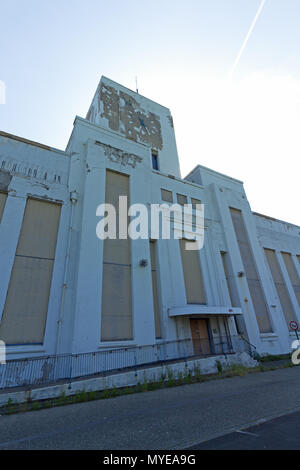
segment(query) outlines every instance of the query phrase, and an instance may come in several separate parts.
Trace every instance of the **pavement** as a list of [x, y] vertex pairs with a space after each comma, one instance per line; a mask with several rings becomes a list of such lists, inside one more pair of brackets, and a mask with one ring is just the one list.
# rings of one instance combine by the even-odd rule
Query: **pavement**
[[294, 367], [272, 371], [252, 373], [245, 376], [229, 378], [122, 396], [110, 399], [87, 402], [36, 411], [0, 416], [0, 449], [46, 449], [127, 450], [167, 450], [216, 448], [249, 448], [250, 439], [270, 448], [279, 448], [283, 435], [285, 442], [285, 448], [298, 449], [300, 401], [300, 368]]
[[189, 450], [300, 450], [300, 412], [290, 413], [280, 417], [240, 430], [227, 434], [218, 438], [214, 439], [192, 446]]

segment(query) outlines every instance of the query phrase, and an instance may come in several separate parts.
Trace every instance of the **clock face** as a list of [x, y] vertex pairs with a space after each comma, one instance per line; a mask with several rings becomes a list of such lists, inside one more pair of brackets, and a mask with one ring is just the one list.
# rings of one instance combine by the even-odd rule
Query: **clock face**
[[162, 149], [163, 145], [161, 130], [160, 118], [155, 114], [144, 110], [138, 102], [133, 97], [126, 93], [117, 90], [110, 86], [102, 84], [98, 98], [98, 107], [101, 111], [101, 117], [107, 119], [109, 127], [113, 130], [118, 131], [129, 139], [138, 142], [148, 144], [151, 148]]

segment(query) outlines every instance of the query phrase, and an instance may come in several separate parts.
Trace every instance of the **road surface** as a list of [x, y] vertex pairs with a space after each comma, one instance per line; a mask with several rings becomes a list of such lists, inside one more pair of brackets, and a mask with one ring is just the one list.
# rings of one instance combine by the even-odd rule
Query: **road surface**
[[[285, 448], [300, 448], [299, 439], [291, 436], [298, 426], [300, 406], [300, 366], [273, 371], [253, 373], [242, 377], [235, 377], [123, 396], [105, 400], [100, 400], [17, 414], [0, 416], [0, 449], [96, 449], [113, 450], [117, 449], [170, 450], [193, 448], [249, 448], [251, 439], [254, 446], [263, 445], [261, 439], [256, 436], [263, 435], [269, 448], [277, 448], [285, 435]], [[256, 427], [262, 419], [269, 422], [268, 437], [262, 427]], [[278, 421], [273, 419], [280, 416], [286, 417]], [[281, 433], [281, 440], [277, 435]]]

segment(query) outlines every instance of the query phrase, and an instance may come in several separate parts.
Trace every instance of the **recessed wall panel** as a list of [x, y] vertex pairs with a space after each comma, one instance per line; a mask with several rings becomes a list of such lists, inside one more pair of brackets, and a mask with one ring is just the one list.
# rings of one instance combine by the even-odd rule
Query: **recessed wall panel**
[[275, 286], [280, 302], [282, 309], [288, 327], [290, 330], [289, 323], [291, 320], [295, 320], [295, 314], [285, 282], [277, 259], [275, 251], [270, 249], [264, 249], [266, 257], [272, 276]]
[[[106, 175], [106, 203], [114, 206], [116, 210], [117, 222], [116, 239], [104, 239], [103, 258], [102, 306], [101, 319], [101, 341], [131, 340], [133, 336], [132, 319], [131, 274], [131, 263], [130, 242], [129, 238], [125, 239], [119, 239], [119, 196], [127, 196], [127, 202], [126, 209], [128, 212], [129, 196], [129, 177], [126, 175], [107, 170]], [[124, 221], [124, 226], [128, 227], [128, 218], [126, 215]]]
[[299, 305], [300, 307], [300, 280], [294, 264], [293, 261], [292, 257], [290, 253], [282, 252], [282, 256], [287, 270], [288, 272], [291, 283], [296, 297]]
[[12, 271], [0, 328], [0, 338], [8, 344], [38, 344], [43, 343], [48, 307], [49, 296], [51, 284], [60, 214], [60, 205], [28, 198], [26, 205], [24, 216]]
[[265, 333], [272, 332], [272, 328], [264, 293], [262, 287], [258, 274], [253, 254], [251, 249], [241, 210], [230, 208], [230, 211], [235, 232], [242, 260], [252, 301], [254, 308], [258, 326], [261, 333]]
[[194, 250], [186, 250], [185, 248], [186, 242], [191, 243], [197, 244], [197, 241], [191, 241], [183, 239], [179, 240], [184, 278], [186, 294], [187, 302], [189, 304], [206, 304], [206, 298], [201, 267], [200, 262], [198, 249]]

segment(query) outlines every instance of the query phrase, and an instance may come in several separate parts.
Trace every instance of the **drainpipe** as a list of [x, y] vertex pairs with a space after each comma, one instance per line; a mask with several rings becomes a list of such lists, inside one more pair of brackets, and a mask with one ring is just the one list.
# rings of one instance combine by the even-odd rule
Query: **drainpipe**
[[55, 355], [57, 355], [58, 351], [61, 333], [61, 327], [64, 316], [65, 301], [65, 297], [67, 286], [67, 280], [69, 264], [70, 256], [71, 238], [73, 223], [74, 207], [77, 202], [78, 198], [78, 192], [74, 191], [70, 193], [71, 208], [70, 213], [69, 223], [67, 244], [65, 261], [64, 270], [64, 276], [62, 289], [62, 293], [59, 312], [59, 318], [57, 322], [57, 330], [55, 351]]

